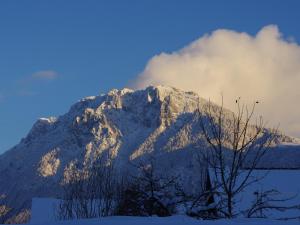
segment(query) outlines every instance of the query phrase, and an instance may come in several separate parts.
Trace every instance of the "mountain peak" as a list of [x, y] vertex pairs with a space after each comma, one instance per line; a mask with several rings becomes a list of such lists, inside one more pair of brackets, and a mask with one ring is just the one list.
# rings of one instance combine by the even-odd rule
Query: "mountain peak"
[[[150, 86], [143, 90], [133, 90], [125, 88], [120, 90], [114, 89], [104, 95], [86, 97], [74, 104], [67, 113], [57, 118], [42, 118], [37, 121], [27, 136], [19, 144], [0, 156], [0, 195], [3, 193], [8, 195], [11, 202], [15, 202], [14, 208], [27, 207], [32, 197], [36, 196], [47, 197], [53, 197], [58, 194], [57, 189], [60, 183], [68, 177], [68, 168], [75, 162], [79, 162], [86, 167], [101, 154], [110, 153], [114, 158], [118, 169], [126, 172], [130, 161], [151, 155], [166, 160], [162, 165], [168, 171], [178, 171], [184, 173], [194, 173], [191, 168], [195, 168], [194, 156], [203, 144], [203, 134], [195, 110], [208, 102], [193, 92], [189, 92], [166, 86]], [[284, 159], [288, 161], [287, 166], [300, 166], [300, 157], [293, 157], [287, 159], [288, 155]], [[283, 160], [284, 156], [275, 158]], [[285, 141], [291, 142], [289, 138]], [[17, 196], [24, 196], [22, 199]]]

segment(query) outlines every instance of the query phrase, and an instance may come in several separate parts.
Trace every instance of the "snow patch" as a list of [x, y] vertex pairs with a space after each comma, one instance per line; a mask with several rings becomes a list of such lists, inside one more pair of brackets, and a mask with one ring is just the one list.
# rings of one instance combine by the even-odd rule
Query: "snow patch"
[[54, 123], [58, 120], [57, 119], [56, 117], [50, 117], [48, 118], [39, 118], [39, 120], [38, 121], [42, 123], [50, 123], [48, 124]]
[[39, 166], [38, 171], [41, 176], [46, 177], [52, 176], [55, 175], [60, 165], [60, 160], [58, 157], [58, 149], [54, 149], [43, 156], [39, 164]]

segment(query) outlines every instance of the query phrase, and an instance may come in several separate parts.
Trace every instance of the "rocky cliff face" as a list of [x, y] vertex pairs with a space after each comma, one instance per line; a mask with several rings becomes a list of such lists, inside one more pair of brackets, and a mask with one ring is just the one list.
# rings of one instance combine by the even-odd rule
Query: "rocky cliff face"
[[[195, 166], [193, 160], [197, 147], [203, 140], [195, 111], [198, 106], [198, 101], [201, 108], [207, 102], [196, 94], [191, 92], [185, 92], [174, 88], [158, 86], [136, 91], [127, 89], [119, 90], [113, 90], [104, 95], [85, 98], [73, 105], [68, 113], [57, 118], [42, 118], [36, 122], [27, 136], [19, 144], [0, 156], [0, 193], [8, 195], [8, 203], [18, 210], [29, 207], [32, 197], [56, 197], [59, 193], [59, 183], [68, 177], [68, 166], [79, 160], [83, 165], [87, 165], [100, 154], [108, 152], [115, 158], [116, 164], [119, 169], [126, 170], [129, 160], [135, 160], [146, 155], [154, 155], [161, 158], [167, 158], [164, 167], [182, 173], [191, 173]], [[280, 161], [281, 165], [300, 167], [300, 151], [294, 138], [285, 137], [287, 142], [295, 145], [297, 150], [288, 151], [292, 148], [281, 144], [273, 153], [282, 155], [282, 152], [287, 152], [280, 160], [270, 157], [265, 161], [266, 165], [275, 166]]]

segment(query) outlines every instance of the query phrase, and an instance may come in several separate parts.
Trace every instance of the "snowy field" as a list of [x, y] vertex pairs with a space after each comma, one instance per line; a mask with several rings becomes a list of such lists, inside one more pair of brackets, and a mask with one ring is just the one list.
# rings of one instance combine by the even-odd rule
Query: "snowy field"
[[[300, 216], [299, 210], [293, 210], [282, 212], [271, 212], [266, 214], [272, 219], [247, 219], [241, 218], [230, 220], [220, 220], [210, 221], [198, 220], [182, 215], [162, 218], [156, 217], [120, 217], [120, 216], [97, 219], [82, 220], [64, 221], [58, 221], [55, 219], [54, 212], [59, 201], [55, 199], [43, 198], [34, 198], [32, 202], [32, 216], [30, 224], [35, 224], [39, 225], [43, 224], [60, 225], [92, 225], [96, 224], [105, 225], [195, 225], [230, 225], [228, 224], [237, 225], [245, 224], [254, 225], [300, 225], [300, 219], [290, 220], [286, 221], [282, 220], [275, 220], [274, 218], [296, 217]], [[248, 188], [244, 191], [238, 204], [240, 209], [249, 207], [252, 198], [255, 191], [260, 191], [274, 189], [278, 190], [282, 195], [281, 197], [286, 198], [294, 196], [290, 201], [284, 202], [284, 204], [291, 205], [299, 204], [300, 200], [300, 170], [276, 170], [266, 171], [255, 171], [255, 175], [262, 174], [267, 174], [263, 180]]]
[[98, 225], [96, 224], [103, 225], [240, 225], [244, 224], [255, 225], [300, 225], [300, 220], [288, 221], [281, 221], [258, 219], [246, 219], [226, 220], [206, 221], [202, 220], [198, 220], [184, 216], [174, 216], [170, 217], [166, 217], [162, 218], [156, 217], [110, 217], [99, 219], [80, 220], [66, 221], [60, 221], [44, 223], [30, 223], [33, 224], [43, 225], [41, 224], [50, 225]]
[[244, 219], [242, 218], [230, 220], [226, 220], [226, 219], [210, 221], [206, 220], [199, 220], [189, 217], [182, 215], [173, 216], [169, 217], [127, 217], [123, 216], [107, 217], [99, 219], [74, 220], [70, 221], [57, 221], [53, 216], [53, 210], [58, 201], [54, 199], [43, 199], [37, 198], [33, 200], [32, 213], [33, 211], [32, 218], [30, 224], [35, 225], [98, 225], [96, 224], [103, 225], [240, 225], [244, 224], [249, 225], [300, 225], [300, 220], [298, 219], [286, 221], [281, 220], [263, 219]]

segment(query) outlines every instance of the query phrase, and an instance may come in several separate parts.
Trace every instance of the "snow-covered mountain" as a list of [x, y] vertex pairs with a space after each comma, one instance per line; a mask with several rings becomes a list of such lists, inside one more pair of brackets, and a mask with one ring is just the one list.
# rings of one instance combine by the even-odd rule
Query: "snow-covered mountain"
[[[200, 100], [200, 107], [208, 102], [200, 97], [195, 93], [182, 91], [171, 87], [156, 86], [136, 91], [128, 89], [110, 91], [108, 94], [84, 98], [72, 106], [68, 113], [57, 118], [41, 118], [35, 123], [27, 136], [17, 145], [0, 156], [0, 193], [8, 196], [8, 203], [18, 211], [29, 207], [32, 197], [57, 197], [59, 193], [59, 183], [68, 176], [68, 169], [75, 161], [79, 161], [86, 165], [98, 155], [108, 151], [114, 156], [117, 166], [124, 171], [130, 161], [146, 155], [154, 155], [161, 158], [166, 158], [164, 167], [177, 171], [192, 171], [195, 166], [193, 155], [199, 150], [197, 146], [203, 141], [199, 124], [195, 111]], [[273, 150], [264, 164], [269, 167], [289, 167], [300, 168], [300, 150], [298, 140], [283, 135], [280, 143]]]

